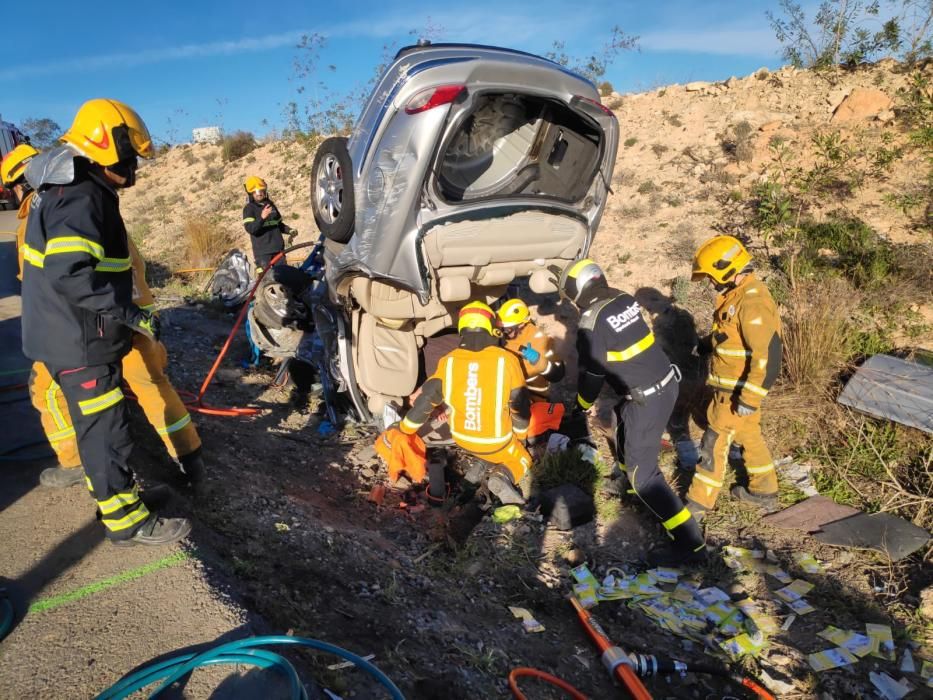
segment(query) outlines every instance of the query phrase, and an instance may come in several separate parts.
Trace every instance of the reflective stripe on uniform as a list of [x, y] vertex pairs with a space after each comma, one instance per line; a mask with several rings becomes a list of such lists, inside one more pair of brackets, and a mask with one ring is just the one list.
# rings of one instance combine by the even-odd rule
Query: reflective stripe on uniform
[[95, 266], [95, 270], [99, 272], [112, 272], [112, 273], [129, 271], [132, 267], [132, 262], [131, 258], [105, 258], [107, 257], [101, 259], [99, 263]]
[[105, 260], [105, 255], [104, 248], [100, 244], [83, 237], [73, 236], [67, 236], [53, 238], [48, 241], [44, 252], [45, 256], [56, 254], [79, 253], [87, 253], [100, 260]]
[[119, 519], [114, 519], [102, 518], [103, 523], [110, 531], [120, 531], [131, 527], [143, 521], [149, 517], [149, 512], [145, 505], [140, 503], [137, 509], [125, 516]]
[[139, 305], [139, 308], [145, 311], [154, 311], [156, 307], [156, 303], [151, 304]]
[[249, 218], [244, 218], [243, 221], [244, 224], [255, 222], [255, 218], [253, 217], [247, 217]]
[[83, 415], [87, 416], [98, 413], [122, 401], [124, 396], [121, 388], [117, 387], [98, 397], [77, 402]]
[[649, 332], [649, 334], [637, 342], [621, 351], [608, 351], [606, 355], [607, 361], [614, 362], [626, 361], [636, 356], [654, 344], [655, 340], [653, 332]]
[[451, 429], [451, 435], [464, 441], [465, 442], [486, 445], [504, 445], [511, 439], [511, 435], [507, 435], [503, 437], [482, 438], [457, 432]]
[[135, 488], [133, 491], [119, 493], [103, 501], [98, 501], [98, 506], [102, 514], [106, 515], [114, 512], [125, 506], [131, 506], [140, 501], [138, 492]]
[[723, 481], [717, 481], [714, 479], [706, 476], [698, 470], [694, 473], [694, 478], [711, 487], [719, 489], [723, 486]]
[[591, 401], [586, 401], [579, 393], [577, 396], [577, 403], [584, 409], [589, 409], [595, 403]]
[[752, 467], [746, 466], [746, 471], [750, 474], [761, 474], [769, 472], [774, 470], [774, 466], [772, 462], [768, 464], [763, 466], [756, 467]]
[[663, 521], [662, 525], [666, 530], [670, 531], [683, 524], [691, 518], [691, 513], [685, 506], [682, 510], [672, 517], [667, 520]]
[[732, 389], [738, 388], [741, 389], [746, 389], [763, 397], [768, 394], [768, 390], [744, 380], [738, 380], [730, 379], [710, 374], [708, 380], [709, 385], [721, 388]]
[[156, 432], [160, 435], [169, 435], [182, 429], [191, 423], [191, 416], [187, 412], [184, 416], [175, 422], [163, 428], [158, 428]]
[[40, 268], [44, 268], [44, 254], [26, 244], [24, 244], [21, 249], [25, 260], [34, 266]]
[[[412, 432], [412, 433], [417, 431], [421, 426], [407, 418], [407, 416], [401, 421], [401, 427], [405, 429], [401, 432], [405, 432], [406, 429]], [[190, 423], [190, 416], [188, 416], [189, 420]]]
[[752, 357], [752, 352], [744, 349], [735, 349], [725, 348], [720, 346], [715, 348], [714, 351], [717, 355], [732, 357]]
[[60, 388], [56, 382], [52, 380], [46, 393], [46, 406], [56, 425], [59, 431], [61, 431], [69, 427], [69, 423], [65, 420], [63, 415], [59, 409], [56, 396]]
[[73, 426], [59, 431], [46, 435], [47, 439], [50, 443], [56, 443], [77, 435]]
[[497, 361], [496, 385], [495, 392], [496, 390], [495, 422], [495, 430], [494, 435], [498, 437], [502, 435], [502, 419], [503, 407], [502, 403], [504, 387], [504, 364], [505, 358], [500, 356]]

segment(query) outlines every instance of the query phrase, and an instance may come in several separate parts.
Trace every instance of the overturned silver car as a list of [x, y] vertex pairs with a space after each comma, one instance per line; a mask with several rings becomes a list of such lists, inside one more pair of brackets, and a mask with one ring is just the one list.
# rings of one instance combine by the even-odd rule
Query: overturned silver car
[[321, 144], [312, 167], [311, 198], [316, 222], [322, 233], [322, 244], [302, 267], [318, 278], [314, 285], [299, 292], [313, 314], [313, 329], [294, 352], [319, 368], [328, 401], [366, 421], [392, 416], [386, 406], [401, 405], [424, 378], [420, 358], [425, 341], [454, 327], [459, 307], [476, 298], [493, 304], [514, 281], [525, 277], [534, 293], [556, 292], [548, 266], [561, 265], [587, 254], [605, 206], [618, 144], [618, 121], [600, 102], [595, 85], [552, 61], [518, 51], [484, 46], [423, 43], [402, 49], [377, 83], [350, 138], [329, 138]]

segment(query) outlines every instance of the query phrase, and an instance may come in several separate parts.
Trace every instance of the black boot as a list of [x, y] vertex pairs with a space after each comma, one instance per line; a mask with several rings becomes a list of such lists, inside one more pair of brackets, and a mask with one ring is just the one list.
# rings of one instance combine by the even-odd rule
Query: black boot
[[735, 499], [748, 504], [756, 506], [768, 512], [773, 512], [780, 509], [777, 493], [771, 494], [757, 494], [750, 492], [745, 486], [736, 485], [731, 488], [730, 493]]
[[47, 487], [54, 488], [64, 488], [83, 483], [85, 474], [81, 464], [73, 468], [65, 468], [60, 466], [44, 469], [40, 474], [40, 484]]
[[128, 539], [122, 540], [111, 540], [112, 545], [120, 547], [143, 546], [161, 546], [175, 543], [183, 539], [190, 533], [191, 527], [190, 521], [185, 518], [164, 518], [152, 513], [150, 518]]

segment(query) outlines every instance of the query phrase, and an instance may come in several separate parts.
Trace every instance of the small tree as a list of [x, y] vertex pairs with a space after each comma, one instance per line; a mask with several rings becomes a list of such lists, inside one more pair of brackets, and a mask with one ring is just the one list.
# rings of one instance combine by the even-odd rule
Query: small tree
[[554, 41], [550, 52], [546, 53], [545, 57], [580, 74], [594, 83], [599, 83], [606, 71], [615, 61], [620, 53], [624, 51], [637, 50], [639, 37], [627, 34], [618, 26], [614, 26], [611, 31], [610, 37], [597, 52], [587, 56], [570, 56], [565, 51], [565, 43], [561, 41]]
[[25, 135], [29, 138], [30, 143], [38, 149], [44, 150], [55, 145], [58, 137], [62, 132], [61, 128], [54, 120], [47, 118], [27, 118], [22, 123], [20, 127]]

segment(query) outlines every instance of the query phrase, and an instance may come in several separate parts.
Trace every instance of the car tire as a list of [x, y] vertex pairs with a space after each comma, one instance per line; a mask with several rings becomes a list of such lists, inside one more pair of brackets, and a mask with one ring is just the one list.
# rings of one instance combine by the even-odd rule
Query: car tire
[[343, 137], [332, 137], [322, 141], [313, 160], [310, 190], [312, 209], [316, 224], [324, 236], [330, 240], [339, 243], [346, 243], [353, 234], [355, 210], [352, 165], [347, 146], [347, 139]]

